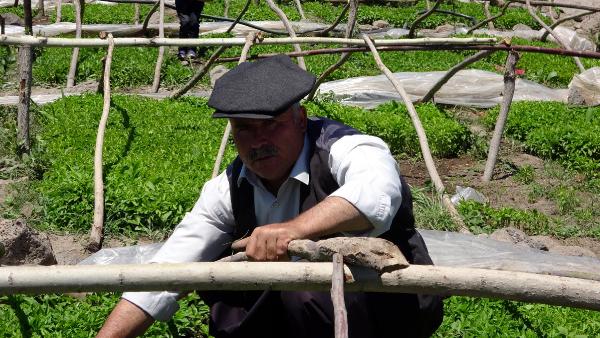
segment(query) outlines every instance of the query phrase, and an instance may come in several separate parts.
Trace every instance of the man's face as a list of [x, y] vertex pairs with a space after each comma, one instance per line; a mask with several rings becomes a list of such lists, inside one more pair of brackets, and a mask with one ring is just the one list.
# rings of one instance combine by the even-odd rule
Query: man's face
[[243, 162], [250, 170], [263, 179], [269, 187], [277, 189], [287, 178], [302, 149], [306, 127], [306, 114], [303, 108], [295, 114], [292, 107], [285, 112], [272, 119], [230, 118], [234, 140], [239, 155]]

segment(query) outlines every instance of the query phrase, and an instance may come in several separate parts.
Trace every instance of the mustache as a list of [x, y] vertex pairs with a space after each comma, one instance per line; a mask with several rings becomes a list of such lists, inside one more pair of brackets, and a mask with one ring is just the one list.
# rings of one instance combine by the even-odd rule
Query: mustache
[[272, 156], [278, 155], [278, 151], [276, 147], [272, 145], [266, 145], [259, 148], [253, 149], [252, 149], [249, 154], [249, 158], [252, 162], [253, 161], [267, 157]]

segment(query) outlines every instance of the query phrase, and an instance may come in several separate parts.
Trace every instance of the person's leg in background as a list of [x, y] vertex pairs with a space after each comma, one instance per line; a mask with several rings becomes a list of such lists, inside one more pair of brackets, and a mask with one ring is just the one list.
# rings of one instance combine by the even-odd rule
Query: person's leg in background
[[[204, 2], [196, 0], [175, 0], [176, 10], [180, 23], [179, 38], [197, 38], [199, 34], [199, 24], [200, 16], [204, 6]], [[178, 57], [181, 59], [190, 58], [196, 58], [196, 49], [193, 47], [179, 47]]]

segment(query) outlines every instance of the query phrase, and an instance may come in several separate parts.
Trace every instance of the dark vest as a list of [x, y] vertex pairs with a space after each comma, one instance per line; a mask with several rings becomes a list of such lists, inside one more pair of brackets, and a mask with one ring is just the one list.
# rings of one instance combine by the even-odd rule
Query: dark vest
[[[338, 122], [323, 118], [309, 118], [307, 128], [307, 134], [309, 142], [309, 159], [310, 181], [308, 186], [302, 184], [300, 200], [300, 212], [307, 210], [321, 201], [340, 187], [330, 172], [328, 164], [329, 152], [333, 143], [343, 136], [361, 134], [356, 130]], [[402, 187], [402, 204], [393, 219], [390, 230], [378, 237], [384, 238], [394, 243], [399, 247], [410, 263], [419, 264], [432, 264], [423, 240], [414, 227], [414, 221], [411, 192], [404, 178], [400, 176]], [[242, 167], [242, 160], [238, 157], [227, 167], [227, 174], [230, 186], [231, 201], [236, 225], [233, 235], [235, 239], [239, 239], [250, 234], [257, 225], [254, 205], [253, 188], [249, 182], [242, 180], [239, 188], [237, 183]]]
[[[441, 324], [443, 316], [443, 303], [441, 297], [421, 294], [407, 294], [367, 293], [367, 307], [376, 319], [378, 330], [378, 336], [385, 337], [395, 336], [410, 337], [429, 337]], [[329, 152], [333, 143], [343, 136], [360, 134], [357, 130], [337, 122], [322, 118], [310, 118], [307, 127], [310, 150], [309, 160], [310, 180], [308, 186], [301, 185], [300, 208], [299, 212], [305, 211], [324, 199], [340, 187], [331, 174], [328, 164]], [[415, 229], [412, 205], [412, 196], [409, 188], [404, 179], [400, 177], [402, 185], [402, 203], [393, 220], [390, 229], [379, 237], [389, 240], [397, 245], [411, 264], [432, 264], [422, 237]], [[244, 179], [238, 188], [237, 182], [243, 165], [238, 156], [227, 168], [227, 174], [230, 185], [231, 202], [236, 225], [233, 236], [238, 239], [250, 234], [257, 225], [254, 204], [253, 186]], [[397, 326], [399, 320], [407, 325]]]

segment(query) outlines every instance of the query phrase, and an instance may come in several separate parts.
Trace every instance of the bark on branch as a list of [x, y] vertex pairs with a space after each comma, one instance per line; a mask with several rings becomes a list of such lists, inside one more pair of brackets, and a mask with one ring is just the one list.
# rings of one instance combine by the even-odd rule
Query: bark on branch
[[479, 60], [488, 56], [495, 51], [489, 50], [481, 51], [465, 59], [461, 62], [453, 67], [436, 83], [432, 87], [419, 102], [427, 102], [433, 98], [436, 93], [440, 90], [442, 86], [448, 82], [457, 72], [465, 68], [469, 65]]
[[336, 253], [333, 257], [331, 297], [334, 311], [334, 334], [335, 338], [348, 338], [348, 329], [347, 314], [344, 297], [344, 266], [342, 254]]
[[[152, 87], [152, 92], [157, 94], [160, 84], [161, 70], [165, 51], [165, 47], [161, 46], [158, 51], [158, 55], [156, 63]], [[159, 37], [164, 39], [164, 10], [165, 12], [164, 0], [159, 0]]]
[[516, 52], [510, 51], [507, 58], [504, 79], [504, 86], [503, 99], [493, 135], [489, 148], [487, 161], [482, 179], [484, 182], [488, 182], [492, 179], [493, 172], [500, 146], [501, 139], [514, 94], [515, 89], [516, 73], [515, 69], [520, 55]]
[[438, 173], [430, 151], [426, 135], [415, 108], [410, 98], [401, 84], [394, 78], [393, 74], [383, 63], [375, 46], [371, 40], [367, 35], [363, 34], [363, 38], [369, 47], [378, 66], [390, 81], [402, 98], [417, 134], [422, 154], [430, 177], [438, 194], [441, 196], [443, 205], [445, 206], [454, 222], [462, 232], [468, 233], [469, 231], [462, 220], [456, 209], [445, 192], [445, 187]]
[[[273, 290], [303, 290], [326, 291], [330, 288], [332, 279], [332, 263], [275, 262], [219, 263], [205, 263], [85, 266], [29, 266], [3, 267], [0, 271], [0, 295], [21, 293], [36, 294], [69, 292], [192, 290], [263, 290], [269, 288]], [[600, 282], [582, 279], [509, 271], [417, 265], [380, 275], [373, 270], [362, 268], [345, 268], [345, 291], [420, 293], [429, 294], [470, 296], [503, 299], [600, 310]]]
[[97, 252], [102, 246], [104, 218], [104, 196], [103, 173], [102, 163], [104, 136], [110, 108], [110, 75], [113, 51], [114, 47], [112, 34], [109, 34], [108, 39], [109, 45], [107, 53], [104, 72], [103, 98], [103, 109], [98, 129], [95, 148], [94, 163], [94, 217], [93, 224], [90, 235], [90, 241], [87, 248], [90, 252]]
[[437, 0], [435, 4], [413, 22], [410, 28], [408, 35], [409, 38], [414, 38], [415, 36], [415, 31], [418, 24], [433, 13], [439, 6], [443, 0]]

